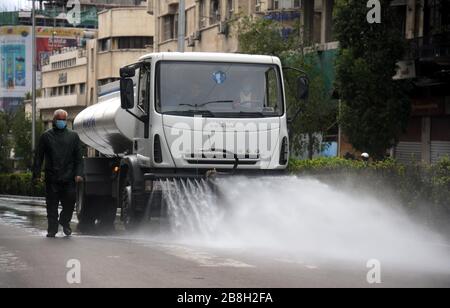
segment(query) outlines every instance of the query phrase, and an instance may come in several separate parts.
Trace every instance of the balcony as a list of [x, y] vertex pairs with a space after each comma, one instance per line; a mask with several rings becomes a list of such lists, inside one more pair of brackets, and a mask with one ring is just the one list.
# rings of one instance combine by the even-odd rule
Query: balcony
[[50, 109], [64, 108], [71, 107], [75, 107], [79, 106], [82, 107], [86, 106], [86, 98], [85, 94], [79, 95], [81, 94], [75, 94], [69, 95], [58, 96], [39, 98], [37, 100], [37, 108], [41, 110]]
[[441, 34], [418, 38], [409, 41], [409, 59], [414, 60], [416, 68], [416, 75], [418, 79], [415, 85], [422, 86], [442, 86], [446, 87], [450, 81], [450, 32], [441, 33]]
[[411, 58], [420, 60], [424, 61], [428, 61], [438, 59], [446, 59], [448, 65], [450, 56], [450, 31], [445, 33], [435, 35], [413, 39], [409, 41], [410, 47]]

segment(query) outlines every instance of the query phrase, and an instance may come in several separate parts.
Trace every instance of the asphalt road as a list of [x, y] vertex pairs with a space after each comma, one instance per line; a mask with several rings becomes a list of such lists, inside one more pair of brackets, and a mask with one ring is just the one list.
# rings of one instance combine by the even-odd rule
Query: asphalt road
[[[326, 260], [291, 259], [287, 256], [267, 255], [244, 250], [223, 249], [182, 244], [143, 233], [131, 234], [125, 232], [118, 226], [119, 231], [109, 235], [83, 235], [75, 233], [72, 237], [66, 238], [60, 233], [56, 239], [47, 239], [45, 235], [46, 223], [45, 208], [39, 205], [30, 205], [19, 200], [0, 199], [0, 287], [36, 287], [55, 288], [62, 287], [178, 287], [182, 288], [223, 287], [243, 288], [308, 287], [450, 287], [450, 277], [448, 273], [428, 272], [417, 269], [413, 271], [407, 269], [383, 268], [381, 274], [381, 284], [369, 284], [366, 277], [369, 270], [364, 262], [342, 262]], [[81, 283], [70, 284], [67, 279], [67, 273], [72, 269], [67, 267], [68, 261], [74, 259], [79, 261]]]

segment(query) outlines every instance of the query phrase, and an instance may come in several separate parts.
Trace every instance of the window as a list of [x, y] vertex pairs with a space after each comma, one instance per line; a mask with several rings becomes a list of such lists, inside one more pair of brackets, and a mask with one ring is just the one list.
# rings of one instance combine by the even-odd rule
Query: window
[[177, 30], [177, 20], [176, 16], [172, 14], [173, 15], [167, 15], [162, 18], [163, 25], [162, 28], [163, 34], [162, 32], [163, 39], [164, 41], [168, 40], [173, 39], [176, 37], [177, 33], [176, 28]]
[[90, 64], [91, 70], [92, 73], [94, 70], [94, 50], [92, 47], [90, 50], [90, 60], [91, 66]]
[[396, 5], [398, 6], [393, 6], [391, 9], [395, 17], [394, 22], [394, 27], [398, 30], [400, 34], [404, 37], [406, 36], [406, 26], [407, 6], [405, 5]]
[[269, 111], [277, 113], [280, 113], [280, 106], [279, 102], [281, 101], [281, 95], [280, 91], [277, 71], [273, 67], [266, 70], [266, 94], [264, 108]]
[[300, 0], [272, 0], [272, 5], [271, 9], [274, 10], [289, 9], [300, 8], [301, 4]]
[[258, 117], [277, 117], [284, 114], [280, 75], [276, 66], [267, 64], [250, 64], [201, 62], [163, 61], [157, 65], [156, 79], [156, 110], [164, 114], [191, 117], [198, 114], [207, 117], [241, 117], [245, 118]]
[[100, 51], [106, 51], [110, 50], [110, 40], [108, 39], [101, 39], [100, 41], [99, 39]]
[[218, 0], [211, 0], [210, 5], [210, 20], [211, 24], [215, 24], [220, 22], [220, 1]]
[[200, 13], [199, 20], [199, 28], [203, 28], [207, 26], [207, 15], [205, 11], [206, 10], [205, 5], [205, 0], [200, 0], [199, 3], [199, 15]]
[[144, 49], [147, 47], [145, 46], [153, 45], [153, 37], [122, 37], [118, 38], [118, 49]]
[[75, 85], [73, 84], [74, 85], [70, 85], [70, 93], [71, 95], [75, 94], [76, 88], [75, 90]]
[[84, 94], [85, 92], [86, 84], [84, 83], [82, 83], [79, 85], [80, 89], [80, 94]]
[[227, 14], [226, 18], [229, 19], [231, 19], [233, 14], [233, 0], [227, 0]]
[[147, 113], [149, 112], [149, 108], [150, 88], [150, 71], [151, 73], [150, 65], [149, 63], [145, 63], [143, 67], [140, 69], [139, 76], [139, 86], [138, 107], [140, 108]]

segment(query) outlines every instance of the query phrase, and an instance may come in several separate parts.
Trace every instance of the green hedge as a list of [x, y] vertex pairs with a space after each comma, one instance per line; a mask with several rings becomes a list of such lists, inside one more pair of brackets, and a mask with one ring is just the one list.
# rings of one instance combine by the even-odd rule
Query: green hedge
[[[360, 161], [347, 160], [339, 158], [321, 158], [310, 160], [291, 160], [289, 166], [290, 173], [313, 176], [337, 184], [347, 177], [354, 178], [356, 185], [370, 185], [370, 190], [383, 194], [388, 187], [399, 197], [404, 205], [410, 208], [417, 208], [425, 203], [436, 211], [443, 211], [450, 215], [450, 158], [446, 157], [436, 164], [432, 165], [415, 164], [406, 166], [391, 159], [383, 161], [367, 163]], [[45, 196], [44, 183], [32, 184], [30, 173], [21, 173], [19, 174], [0, 174], [0, 194], [35, 196]]]
[[431, 165], [417, 163], [409, 165], [403, 165], [392, 159], [367, 163], [362, 161], [348, 160], [340, 158], [321, 158], [310, 160], [290, 160], [289, 171], [294, 174], [317, 177], [335, 185], [345, 182], [348, 186], [348, 182], [343, 179], [353, 179], [352, 184], [356, 189], [363, 188], [383, 197], [389, 191], [408, 209], [415, 211], [420, 210], [422, 214], [438, 216], [450, 217], [450, 157], [444, 157], [438, 163]]
[[39, 182], [34, 186], [31, 179], [32, 177], [31, 173], [16, 173], [14, 174], [0, 174], [0, 194], [16, 195], [29, 196], [37, 196], [41, 197], [45, 196], [45, 190], [44, 183]]

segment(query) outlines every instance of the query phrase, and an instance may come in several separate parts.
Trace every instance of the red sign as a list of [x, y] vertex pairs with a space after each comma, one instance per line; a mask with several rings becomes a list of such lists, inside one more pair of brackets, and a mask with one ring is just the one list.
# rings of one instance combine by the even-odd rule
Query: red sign
[[77, 39], [73, 39], [57, 37], [52, 38], [52, 37], [46, 38], [48, 37], [38, 37], [36, 40], [37, 57], [38, 71], [42, 70], [41, 69], [41, 63], [45, 64], [48, 60], [52, 52], [60, 50], [65, 47], [77, 47]]

